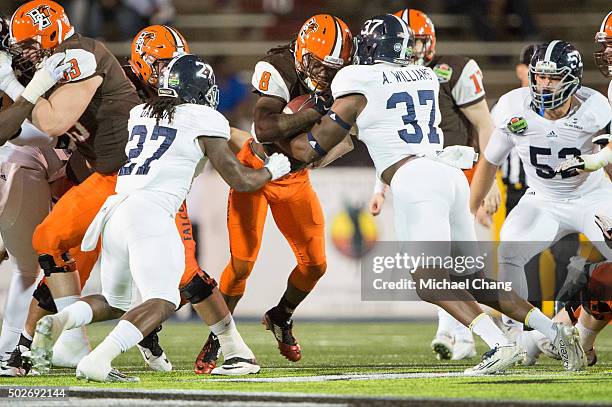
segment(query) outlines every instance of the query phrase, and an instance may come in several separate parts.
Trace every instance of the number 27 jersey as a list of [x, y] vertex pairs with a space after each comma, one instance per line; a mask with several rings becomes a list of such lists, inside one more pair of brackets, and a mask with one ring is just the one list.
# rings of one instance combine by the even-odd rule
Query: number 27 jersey
[[432, 156], [443, 148], [443, 133], [439, 126], [441, 117], [438, 105], [439, 83], [435, 74], [430, 68], [416, 65], [402, 66], [386, 63], [378, 63], [373, 65], [351, 65], [341, 69], [332, 80], [331, 88], [334, 99], [351, 94], [363, 94], [367, 100], [367, 105], [357, 118], [356, 122], [359, 134], [359, 139], [365, 143], [376, 168], [378, 178], [384, 170], [409, 155], [421, 155]]
[[116, 192], [122, 194], [130, 194], [142, 191], [156, 192], [155, 199], [173, 214], [175, 214], [189, 191], [194, 177], [199, 174], [205, 163], [205, 157], [197, 139], [202, 136], [219, 137], [229, 140], [230, 136], [229, 123], [222, 114], [207, 106], [192, 104], [183, 104], [176, 107], [172, 122], [165, 118], [156, 123], [156, 119], [148, 117], [143, 103], [131, 109], [128, 125], [129, 140], [125, 150], [129, 161], [120, 169], [116, 188]]

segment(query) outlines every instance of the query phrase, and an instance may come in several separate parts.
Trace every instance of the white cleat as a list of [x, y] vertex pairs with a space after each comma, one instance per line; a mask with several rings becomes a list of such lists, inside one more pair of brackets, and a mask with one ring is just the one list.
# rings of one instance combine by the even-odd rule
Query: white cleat
[[483, 355], [483, 359], [479, 364], [464, 371], [465, 375], [484, 375], [493, 374], [504, 371], [506, 369], [513, 366], [523, 358], [525, 353], [519, 345], [513, 344], [511, 345], [501, 346], [497, 346], [491, 349]]
[[538, 358], [542, 353], [548, 357], [553, 359], [560, 360], [561, 358], [553, 344], [548, 338], [538, 331], [526, 331], [521, 333], [517, 340], [520, 345], [526, 352], [525, 356], [522, 362], [523, 366], [531, 366], [535, 364]]
[[161, 355], [155, 356], [150, 349], [137, 345], [138, 348], [145, 362], [152, 370], [157, 371], [164, 372], [168, 372], [172, 371], [172, 365], [168, 358], [166, 357], [165, 352], [162, 351]]
[[47, 374], [49, 371], [51, 366], [53, 355], [53, 348], [55, 343], [63, 331], [63, 326], [55, 316], [50, 315], [42, 318], [37, 322], [30, 353], [30, 358], [33, 368], [42, 374]]
[[246, 359], [238, 357], [234, 357], [225, 361], [221, 366], [214, 368], [211, 372], [212, 375], [240, 375], [255, 374], [260, 371], [260, 367], [254, 359]]
[[85, 380], [99, 382], [139, 382], [140, 380], [138, 377], [128, 376], [111, 367], [110, 363], [102, 363], [89, 356], [85, 356], [79, 363], [76, 369], [76, 378], [80, 380]]
[[460, 339], [455, 341], [452, 350], [452, 355], [451, 360], [460, 360], [469, 359], [475, 357], [477, 353], [476, 350], [475, 344], [473, 340], [464, 339]]
[[81, 359], [90, 353], [91, 348], [83, 327], [73, 329], [80, 332], [72, 332], [73, 330], [68, 330], [62, 333], [53, 347], [52, 361], [52, 365], [57, 367], [74, 368], [77, 366]]
[[450, 360], [453, 355], [453, 339], [451, 335], [444, 332], [436, 335], [436, 337], [432, 340], [431, 345], [432, 350], [436, 355], [437, 360]]
[[553, 345], [559, 352], [565, 368], [570, 371], [579, 371], [584, 369], [587, 364], [587, 359], [584, 351], [580, 343], [579, 333], [576, 327], [566, 325], [557, 321], [553, 326], [557, 333], [554, 340]]

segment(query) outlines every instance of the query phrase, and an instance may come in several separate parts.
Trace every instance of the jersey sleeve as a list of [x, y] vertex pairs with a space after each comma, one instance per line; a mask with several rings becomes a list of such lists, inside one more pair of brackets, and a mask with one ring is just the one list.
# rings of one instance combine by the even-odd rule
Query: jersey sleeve
[[288, 86], [282, 76], [274, 66], [268, 62], [264, 61], [259, 61], [255, 67], [251, 82], [253, 87], [260, 93], [266, 95], [279, 97], [288, 103], [290, 100], [290, 94]]
[[66, 74], [64, 78], [60, 83], [68, 83], [81, 81], [97, 75], [98, 66], [95, 55], [91, 52], [84, 49], [76, 48], [65, 49], [66, 58], [65, 56], [65, 61], [71, 65], [70, 69]]
[[333, 97], [336, 98], [350, 94], [354, 94], [356, 93], [365, 95], [365, 87], [359, 74], [360, 70], [358, 65], [350, 65], [339, 70], [332, 81], [331, 85], [331, 89]]
[[597, 132], [607, 128], [612, 120], [612, 108], [609, 102], [607, 103], [606, 97], [597, 91], [594, 91], [593, 95], [587, 100], [588, 108], [588, 113], [586, 116], [584, 125], [589, 127], [592, 132]]
[[478, 102], [485, 98], [485, 92], [483, 84], [483, 75], [477, 63], [471, 58], [465, 65], [455, 84], [452, 87], [451, 92], [457, 106], [461, 107], [465, 107]]
[[485, 159], [496, 166], [502, 165], [514, 147], [514, 142], [512, 136], [499, 128], [495, 128], [484, 152]]
[[219, 137], [228, 140], [230, 139], [230, 128], [229, 123], [223, 115], [217, 111], [207, 106], [197, 105], [193, 104], [188, 106], [188, 117], [184, 125], [194, 133], [196, 138], [201, 136], [208, 137]]

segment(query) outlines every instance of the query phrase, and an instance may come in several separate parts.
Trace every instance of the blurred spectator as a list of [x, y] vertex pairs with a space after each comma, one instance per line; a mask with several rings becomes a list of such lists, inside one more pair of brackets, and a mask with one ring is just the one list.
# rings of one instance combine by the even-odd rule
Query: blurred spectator
[[219, 100], [218, 111], [225, 115], [233, 126], [249, 131], [252, 123], [252, 109], [251, 86], [250, 82], [241, 76], [233, 67], [233, 65], [227, 57], [220, 56], [210, 62], [213, 67], [215, 72], [216, 82], [219, 88]]

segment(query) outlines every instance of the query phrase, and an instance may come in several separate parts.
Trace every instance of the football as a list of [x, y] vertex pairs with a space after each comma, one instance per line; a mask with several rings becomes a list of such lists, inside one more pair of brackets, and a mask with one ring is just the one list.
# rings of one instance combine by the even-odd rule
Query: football
[[314, 107], [315, 102], [315, 98], [308, 94], [302, 95], [293, 99], [287, 104], [283, 110], [283, 113], [288, 114], [292, 114], [302, 110]]

